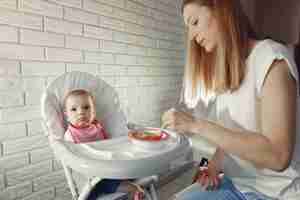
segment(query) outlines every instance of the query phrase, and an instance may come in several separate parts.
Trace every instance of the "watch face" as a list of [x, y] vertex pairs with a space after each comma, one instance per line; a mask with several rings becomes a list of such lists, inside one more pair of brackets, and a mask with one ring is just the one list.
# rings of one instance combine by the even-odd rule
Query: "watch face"
[[167, 139], [169, 135], [165, 132], [159, 129], [145, 129], [141, 130], [138, 130], [130, 131], [128, 136], [134, 139], [146, 141], [159, 141]]

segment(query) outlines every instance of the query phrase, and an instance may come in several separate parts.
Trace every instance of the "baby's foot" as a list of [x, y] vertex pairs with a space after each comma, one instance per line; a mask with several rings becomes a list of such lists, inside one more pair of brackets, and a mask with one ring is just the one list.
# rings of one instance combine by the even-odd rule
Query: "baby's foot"
[[133, 200], [143, 200], [144, 198], [144, 192], [136, 191], [135, 193], [134, 191], [134, 196]]
[[132, 189], [131, 191], [133, 192], [133, 198], [131, 199], [136, 200], [143, 200], [144, 198], [144, 190], [140, 185], [130, 182], [128, 183], [131, 185]]
[[144, 189], [139, 185], [132, 182], [127, 181], [122, 183], [121, 184], [118, 189], [119, 192], [124, 192], [129, 193], [129, 200], [143, 200], [144, 196]]

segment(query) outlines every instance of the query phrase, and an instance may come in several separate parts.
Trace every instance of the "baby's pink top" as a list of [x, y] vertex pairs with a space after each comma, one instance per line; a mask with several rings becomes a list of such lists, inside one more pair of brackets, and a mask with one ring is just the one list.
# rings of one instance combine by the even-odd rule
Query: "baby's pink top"
[[82, 143], [91, 142], [99, 140], [107, 139], [108, 138], [107, 134], [104, 129], [100, 122], [99, 122], [95, 120], [90, 126], [86, 127], [77, 127], [71, 124], [69, 124], [68, 128], [65, 134], [66, 141], [67, 140], [72, 140], [72, 142], [77, 143]]

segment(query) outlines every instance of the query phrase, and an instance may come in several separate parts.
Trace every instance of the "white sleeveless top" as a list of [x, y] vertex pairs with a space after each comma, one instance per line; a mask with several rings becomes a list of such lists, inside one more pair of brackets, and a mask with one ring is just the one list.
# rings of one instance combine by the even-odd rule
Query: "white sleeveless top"
[[[259, 100], [264, 80], [268, 71], [275, 59], [284, 59], [289, 67], [290, 73], [298, 83], [298, 75], [297, 68], [292, 55], [286, 47], [272, 40], [268, 39], [258, 42], [247, 59], [246, 64], [248, 69], [244, 80], [240, 88], [231, 94], [227, 93], [217, 96], [214, 100], [214, 108], [210, 110], [210, 119], [215, 121], [225, 127], [232, 129], [240, 128], [255, 132], [259, 132], [259, 125], [257, 119]], [[226, 155], [224, 166], [224, 170], [226, 175], [231, 177], [236, 186], [243, 192], [249, 192], [254, 191], [265, 195], [273, 199], [284, 199], [293, 200], [300, 199], [300, 133], [298, 128], [296, 146], [293, 160], [289, 168], [282, 172], [276, 172], [268, 169], [258, 170], [249, 162], [240, 159], [232, 155]], [[198, 113], [203, 111], [203, 105], [201, 105], [202, 109], [198, 109], [199, 105], [195, 108], [195, 114], [203, 118], [203, 113]], [[249, 146], [249, 151], [256, 146]], [[296, 164], [298, 159], [298, 170]], [[300, 103], [298, 93], [298, 103]]]

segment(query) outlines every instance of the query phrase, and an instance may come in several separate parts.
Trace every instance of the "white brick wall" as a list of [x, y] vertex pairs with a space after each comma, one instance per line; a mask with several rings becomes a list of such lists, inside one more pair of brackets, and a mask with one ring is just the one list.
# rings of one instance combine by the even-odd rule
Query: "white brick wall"
[[52, 188], [48, 189], [50, 188], [42, 190], [41, 190], [37, 192], [35, 192], [23, 199], [24, 200], [52, 200], [55, 196], [55, 192], [54, 188]]
[[56, 194], [58, 197], [58, 198], [54, 200], [68, 200], [72, 199], [71, 194], [65, 182], [62, 183], [57, 185], [56, 186], [55, 188]]
[[26, 92], [25, 97], [25, 104], [28, 105], [36, 105], [40, 104], [40, 99], [42, 95], [43, 91], [44, 90], [30, 90]]
[[3, 8], [0, 8], [0, 23], [14, 26], [28, 28], [33, 29], [42, 30], [42, 16], [33, 15], [25, 13], [19, 11], [7, 10]]
[[65, 65], [64, 63], [60, 63], [38, 62], [29, 62], [23, 61], [25, 62], [21, 62], [22, 68], [22, 74], [25, 76], [53, 76], [61, 74], [65, 72]]
[[53, 161], [53, 165], [54, 171], [55, 171], [63, 169], [61, 163], [55, 158]]
[[128, 65], [136, 65], [137, 63], [137, 58], [136, 56], [122, 55], [117, 55], [116, 58], [116, 64], [118, 64], [123, 65], [121, 64]]
[[84, 28], [84, 36], [97, 38], [99, 39], [112, 40], [113, 38], [113, 31], [108, 29], [106, 29], [99, 27], [87, 25], [85, 25]]
[[148, 54], [148, 49], [144, 47], [135, 46], [131, 45], [128, 45], [127, 48], [127, 53], [129, 54], [143, 56], [147, 56]]
[[1, 7], [6, 8], [15, 9], [17, 5], [17, 1], [6, 0], [2, 0], [0, 3], [0, 5]]
[[26, 136], [26, 130], [25, 123], [13, 123], [5, 125], [0, 125], [0, 141], [4, 141], [8, 139], [13, 139]]
[[49, 18], [47, 16], [44, 20], [44, 27], [45, 31], [52, 32], [60, 33], [68, 35], [70, 34], [73, 35], [82, 35], [83, 31], [83, 25], [78, 23], [74, 23], [63, 20], [53, 18]]
[[99, 41], [95, 39], [86, 38], [82, 37], [68, 36], [66, 38], [66, 46], [67, 48], [78, 49], [82, 49], [86, 50], [95, 51], [99, 50]]
[[82, 0], [50, 0], [48, 1], [54, 2], [61, 5], [65, 5], [70, 7], [74, 7], [81, 8], [82, 6]]
[[155, 48], [156, 47], [156, 43], [155, 39], [151, 39], [147, 37], [143, 36], [136, 36], [136, 42], [137, 44], [142, 46]]
[[40, 107], [38, 106], [26, 106], [24, 107], [20, 107], [4, 108], [1, 110], [0, 111], [0, 122], [3, 123], [18, 122], [22, 121], [35, 119], [40, 118]]
[[114, 55], [112, 54], [107, 53], [93, 52], [86, 52], [85, 55], [85, 62], [88, 63], [105, 64], [114, 64]]
[[97, 74], [98, 70], [98, 65], [96, 64], [67, 64], [67, 70], [68, 72], [73, 71], [79, 71], [86, 72], [94, 74]]
[[33, 121], [28, 121], [27, 124], [27, 134], [30, 135], [34, 135], [41, 134], [43, 133], [42, 120], [31, 120]]
[[8, 91], [0, 92], [0, 107], [18, 106], [20, 106], [24, 105], [24, 100], [23, 93], [17, 90], [15, 91], [10, 91], [12, 90]]
[[145, 6], [141, 4], [139, 4], [133, 1], [127, 1], [126, 5], [126, 9], [130, 10], [131, 11], [135, 12], [142, 15], [147, 14], [148, 14], [147, 11], [148, 11], [146, 6]]
[[65, 20], [69, 20], [75, 22], [79, 22], [85, 24], [90, 24], [97, 25], [98, 23], [98, 16], [96, 14], [92, 14], [88, 12], [83, 11], [78, 9], [69, 8], [65, 8], [64, 11], [64, 18]]
[[114, 7], [113, 10], [113, 15], [115, 18], [122, 19], [122, 20], [134, 23], [136, 23], [138, 18], [142, 16], [139, 16], [135, 13], [121, 9]]
[[0, 173], [4, 173], [10, 170], [11, 170], [25, 166], [29, 164], [29, 158], [28, 154], [24, 153], [17, 153], [19, 154], [8, 155], [10, 156], [5, 156], [0, 158]]
[[136, 40], [137, 36], [136, 35], [128, 34], [129, 33], [117, 32], [113, 32], [113, 40], [117, 42], [122, 42], [127, 43], [136, 44], [137, 38]]
[[27, 200], [44, 199], [67, 200], [71, 199], [61, 166], [55, 158], [42, 129], [40, 110], [40, 97], [46, 85], [59, 75], [71, 71], [84, 71], [97, 75], [116, 88], [120, 96], [121, 104], [125, 106], [131, 120], [141, 123], [158, 126], [161, 112], [173, 104], [178, 94], [183, 68], [183, 24], [176, 8], [178, 0], [0, 0], [0, 200]]
[[20, 66], [18, 61], [4, 60], [0, 60], [0, 76], [14, 76], [19, 74], [20, 72]]
[[34, 180], [33, 187], [34, 187], [34, 191], [38, 191], [44, 189], [50, 188], [61, 183], [65, 181], [64, 176], [64, 172], [62, 169], [61, 171], [57, 171], [38, 178]]
[[48, 61], [56, 61], [60, 62], [64, 61], [69, 62], [82, 62], [83, 60], [83, 56], [81, 51], [77, 50], [68, 49], [58, 48], [47, 48], [46, 51], [46, 56]]
[[8, 186], [19, 184], [26, 181], [31, 180], [36, 177], [41, 175], [50, 173], [52, 169], [52, 162], [50, 161], [46, 161], [36, 164], [30, 165], [26, 167], [21, 168], [9, 171], [6, 175], [7, 179], [7, 185], [10, 185]]
[[0, 192], [0, 199], [7, 200], [14, 200], [18, 198], [19, 199], [23, 197], [27, 196], [32, 193], [32, 188], [33, 190], [32, 183], [33, 182], [26, 182], [13, 186], [11, 186], [6, 188]]
[[51, 148], [47, 146], [48, 147], [34, 150], [33, 149], [30, 153], [30, 159], [31, 163], [37, 163], [41, 161], [52, 159], [54, 157], [53, 152]]
[[[83, 8], [87, 11], [89, 11], [94, 13], [98, 15], [105, 15], [112, 16], [113, 8], [113, 7], [107, 5], [93, 0], [83, 0]], [[97, 20], [98, 22], [100, 21], [98, 20]]]
[[3, 151], [4, 155], [9, 155], [9, 154], [31, 150], [37, 148], [41, 148], [46, 146], [47, 145], [47, 141], [45, 137], [42, 135], [36, 135], [38, 136], [33, 136], [22, 138], [17, 139], [13, 140], [8, 140], [3, 142]]
[[17, 28], [4, 25], [0, 25], [0, 42], [18, 42], [18, 30]]
[[102, 40], [100, 41], [101, 47], [100, 46], [101, 50], [101, 51], [105, 52], [114, 53], [124, 54], [129, 53], [128, 50], [129, 52], [129, 47], [127, 47], [127, 45], [123, 43], [114, 42], [110, 41]]
[[25, 30], [21, 29], [20, 32], [20, 43], [23, 44], [24, 44], [43, 46], [63, 47], [64, 47], [64, 35], [58, 35], [58, 34], [42, 32], [29, 30]]
[[112, 0], [108, 1], [104, 0], [95, 0], [98, 2], [102, 4], [105, 4], [118, 7], [124, 8], [125, 6], [125, 0]]
[[49, 3], [47, 1], [39, 0], [19, 0], [19, 9], [22, 11], [30, 12], [36, 14], [44, 15], [46, 16], [50, 16], [58, 18], [62, 18], [63, 16], [63, 7], [55, 4]]
[[0, 176], [0, 188], [2, 191], [5, 187], [4, 179], [4, 175], [2, 173]]
[[12, 44], [0, 43], [0, 59], [11, 59], [30, 60], [43, 60], [44, 58], [44, 48], [41, 47], [27, 46], [16, 44]]
[[125, 22], [121, 20], [117, 19], [112, 19], [114, 18], [104, 16], [100, 16], [100, 18], [99, 22], [100, 26], [107, 28], [116, 30], [121, 31], [125, 31]]

